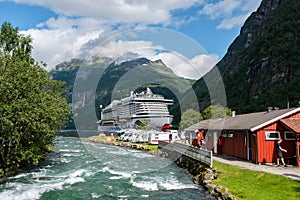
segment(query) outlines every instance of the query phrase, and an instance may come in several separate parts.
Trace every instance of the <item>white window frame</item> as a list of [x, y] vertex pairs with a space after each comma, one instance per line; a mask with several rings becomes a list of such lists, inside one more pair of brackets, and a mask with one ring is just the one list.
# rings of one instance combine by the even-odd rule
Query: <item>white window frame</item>
[[295, 140], [295, 136], [294, 138], [288, 138], [287, 139], [286, 134], [289, 133], [293, 134], [294, 133], [290, 131], [286, 131], [285, 130], [284, 135], [285, 140]]
[[221, 136], [225, 138], [228, 137], [228, 131], [223, 131]]
[[233, 138], [234, 136], [234, 131], [229, 131], [228, 134], [228, 138]]
[[[265, 139], [268, 140], [279, 140], [281, 138], [280, 133], [279, 131], [269, 131], [265, 132]], [[279, 137], [275, 138], [270, 138], [270, 134], [273, 133], [277, 133], [277, 136]]]

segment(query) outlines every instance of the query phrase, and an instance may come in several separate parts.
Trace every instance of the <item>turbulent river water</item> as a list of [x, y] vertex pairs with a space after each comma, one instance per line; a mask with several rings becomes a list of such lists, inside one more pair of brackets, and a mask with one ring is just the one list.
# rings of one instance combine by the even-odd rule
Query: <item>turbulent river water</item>
[[160, 199], [164, 200], [175, 199], [212, 199], [200, 186], [193, 184], [192, 177], [188, 172], [179, 168], [167, 159], [157, 157], [145, 152], [130, 149], [91, 143], [82, 142], [79, 138], [69, 138], [59, 137], [56, 139], [55, 152], [48, 155], [48, 159], [38, 167], [21, 172], [15, 176], [4, 180], [0, 180], [0, 200], [49, 199], [116, 199], [120, 200], [131, 199], [136, 199], [155, 200]]

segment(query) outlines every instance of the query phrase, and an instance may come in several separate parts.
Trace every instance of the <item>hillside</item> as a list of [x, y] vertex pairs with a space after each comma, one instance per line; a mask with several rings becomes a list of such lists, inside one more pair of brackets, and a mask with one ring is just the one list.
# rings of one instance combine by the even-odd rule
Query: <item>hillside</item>
[[[74, 119], [73, 115], [77, 117], [80, 108], [84, 107], [85, 101], [90, 101], [94, 96], [95, 88], [94, 84], [95, 80], [99, 80], [99, 77], [96, 75], [103, 73], [106, 65], [112, 61], [108, 58], [100, 58], [94, 57], [94, 59], [90, 62], [80, 59], [73, 59], [67, 62], [63, 62], [59, 64], [51, 71], [49, 73], [52, 79], [62, 81], [66, 83], [66, 87], [68, 91], [67, 96], [67, 100], [70, 105], [72, 104], [72, 109], [73, 111], [71, 115], [66, 123], [66, 129], [75, 129]], [[76, 91], [74, 95], [74, 86]], [[95, 122], [93, 125], [95, 129]]]
[[[91, 62], [78, 59], [74, 59], [69, 62], [65, 62], [60, 64], [50, 73], [53, 79], [58, 80], [65, 81], [69, 91], [68, 98], [69, 103], [72, 103], [73, 109], [73, 115], [69, 120], [66, 127], [70, 129], [76, 128], [73, 123], [73, 118], [80, 117], [79, 124], [75, 125], [87, 129], [95, 129], [96, 121], [97, 120], [90, 116], [96, 115], [99, 120], [99, 106], [102, 105], [104, 107], [108, 105], [113, 100], [122, 98], [130, 95], [130, 91], [140, 92], [148, 87], [150, 87], [155, 94], [160, 94], [167, 98], [173, 99], [175, 103], [181, 98], [183, 94], [190, 89], [194, 81], [181, 78], [175, 75], [172, 70], [167, 67], [161, 60], [152, 61], [145, 58], [140, 58], [122, 62], [113, 62], [109, 59], [99, 58]], [[171, 114], [176, 114], [175, 120], [179, 121], [179, 116], [175, 112]], [[73, 88], [77, 91], [74, 93]], [[93, 105], [93, 109], [89, 108]]]
[[222, 80], [218, 79], [215, 75], [215, 71], [220, 71], [226, 90], [227, 106], [240, 113], [244, 113], [264, 110], [270, 106], [284, 108], [288, 106], [293, 107], [299, 105], [300, 95], [299, 91], [300, 85], [300, 58], [299, 54], [300, 50], [300, 1], [296, 0], [263, 0], [260, 6], [246, 21], [241, 30], [239, 35], [230, 46], [227, 52], [221, 61], [217, 64], [215, 68], [194, 84], [193, 87], [197, 94], [200, 105], [203, 108], [210, 104], [210, 100], [205, 80], [209, 80], [215, 84], [220, 84]]

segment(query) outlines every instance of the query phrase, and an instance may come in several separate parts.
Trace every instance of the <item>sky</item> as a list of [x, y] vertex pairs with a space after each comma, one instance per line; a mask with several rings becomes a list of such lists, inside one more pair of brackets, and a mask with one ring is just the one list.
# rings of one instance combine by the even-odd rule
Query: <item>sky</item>
[[23, 34], [32, 36], [33, 56], [37, 61], [47, 62], [47, 70], [53, 69], [57, 64], [75, 58], [82, 58], [87, 59], [94, 55], [116, 59], [132, 53], [139, 57], [146, 57], [152, 60], [160, 59], [178, 75], [188, 78], [197, 79], [211, 69], [225, 54], [229, 46], [238, 35], [243, 24], [249, 15], [259, 7], [261, 0], [131, 0], [0, 0], [0, 23], [8, 21]]

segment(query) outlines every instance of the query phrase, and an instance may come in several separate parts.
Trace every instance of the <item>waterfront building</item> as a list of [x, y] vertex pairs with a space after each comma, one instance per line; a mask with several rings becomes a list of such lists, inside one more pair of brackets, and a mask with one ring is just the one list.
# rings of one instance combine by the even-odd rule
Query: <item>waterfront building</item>
[[286, 163], [296, 165], [300, 168], [300, 108], [281, 109], [275, 108], [270, 108], [266, 111], [246, 114], [236, 115], [235, 114], [230, 117], [216, 119], [204, 120], [184, 130], [191, 135], [195, 129], [198, 129], [204, 131], [204, 138], [205, 148], [213, 151], [218, 154], [225, 154], [246, 160], [248, 160], [258, 164], [263, 163], [276, 163], [276, 155], [275, 146], [280, 137], [283, 141], [281, 144], [283, 148], [288, 151], [283, 153]]

